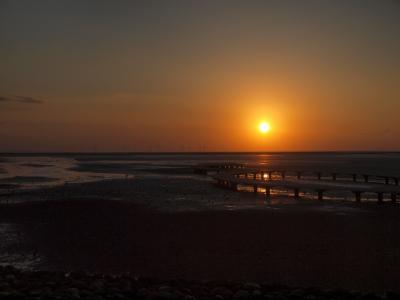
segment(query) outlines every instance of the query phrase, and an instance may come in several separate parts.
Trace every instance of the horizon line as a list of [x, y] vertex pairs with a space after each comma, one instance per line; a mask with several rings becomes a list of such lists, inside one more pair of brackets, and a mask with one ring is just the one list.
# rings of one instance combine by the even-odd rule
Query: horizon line
[[304, 151], [147, 151], [132, 151], [128, 152], [120, 151], [101, 151], [97, 152], [75, 151], [56, 151], [52, 152], [48, 151], [29, 152], [31, 151], [0, 152], [0, 156], [23, 155], [33, 155], [31, 156], [40, 155], [213, 155], [223, 154], [230, 155], [236, 155], [253, 154], [257, 155], [266, 154], [383, 154], [400, 154], [400, 150], [325, 150], [308, 150]]

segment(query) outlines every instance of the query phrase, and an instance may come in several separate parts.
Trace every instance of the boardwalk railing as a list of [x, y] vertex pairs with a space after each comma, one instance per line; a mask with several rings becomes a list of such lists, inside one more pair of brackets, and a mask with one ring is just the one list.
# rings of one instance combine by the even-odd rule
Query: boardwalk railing
[[323, 200], [325, 192], [333, 192], [338, 191], [347, 192], [351, 192], [357, 202], [361, 202], [363, 194], [368, 193], [376, 194], [378, 202], [384, 202], [385, 195], [389, 195], [392, 202], [396, 202], [400, 194], [399, 177], [377, 175], [350, 173], [343, 173], [331, 172], [333, 173], [280, 170], [270, 170], [262, 168], [248, 167], [242, 164], [229, 163], [227, 164], [202, 165], [195, 168], [195, 173], [204, 174], [214, 173], [213, 178], [218, 186], [238, 191], [238, 186], [250, 188], [256, 193], [261, 189], [265, 190], [265, 197], [270, 197], [271, 193], [271, 189], [279, 189], [292, 190], [295, 198], [300, 198], [300, 192], [311, 191], [315, 192], [319, 200]]

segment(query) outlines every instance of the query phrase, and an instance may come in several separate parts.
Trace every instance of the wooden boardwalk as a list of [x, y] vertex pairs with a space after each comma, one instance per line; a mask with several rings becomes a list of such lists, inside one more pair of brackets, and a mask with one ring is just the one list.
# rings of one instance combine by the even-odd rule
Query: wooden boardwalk
[[287, 191], [292, 191], [295, 198], [300, 198], [300, 194], [306, 192], [315, 192], [319, 200], [324, 200], [324, 195], [328, 192], [349, 192], [353, 194], [356, 202], [361, 202], [363, 194], [375, 194], [378, 202], [383, 202], [386, 195], [395, 204], [400, 195], [399, 177], [390, 176], [349, 173], [335, 173], [313, 172], [282, 170], [276, 170], [266, 169], [262, 167], [248, 167], [242, 164], [230, 163], [226, 164], [218, 164], [200, 165], [195, 168], [195, 172], [201, 174], [208, 174], [213, 173], [213, 178], [218, 186], [237, 191], [239, 187], [250, 188], [256, 193], [264, 189], [265, 197], [269, 198], [271, 194], [271, 189], [283, 189]]

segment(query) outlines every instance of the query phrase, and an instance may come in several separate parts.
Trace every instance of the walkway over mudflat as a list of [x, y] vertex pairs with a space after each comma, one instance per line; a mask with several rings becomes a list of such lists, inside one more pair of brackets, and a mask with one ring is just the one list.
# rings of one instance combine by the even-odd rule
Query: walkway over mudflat
[[241, 173], [246, 174], [251, 178], [255, 173], [258, 176], [268, 176], [268, 178], [279, 177], [285, 179], [290, 176], [294, 176], [298, 179], [305, 178], [314, 177], [319, 180], [330, 178], [334, 181], [342, 179], [345, 180], [351, 180], [354, 182], [362, 181], [366, 183], [372, 182], [396, 185], [400, 185], [400, 176], [393, 176], [373, 174], [344, 173], [338, 172], [307, 171], [299, 170], [268, 169], [262, 166], [246, 166], [245, 164], [231, 163], [225, 164], [204, 164], [194, 167], [194, 172], [199, 174], [220, 173], [237, 173], [239, 169]]
[[251, 187], [256, 194], [260, 188], [265, 190], [265, 196], [269, 197], [272, 188], [278, 189], [293, 190], [295, 198], [300, 198], [300, 192], [310, 191], [317, 192], [319, 200], [323, 200], [325, 192], [330, 192], [341, 191], [353, 193], [357, 202], [360, 202], [364, 193], [376, 193], [378, 202], [383, 202], [385, 195], [390, 195], [391, 202], [396, 202], [400, 193], [399, 178], [391, 176], [349, 173], [334, 173], [312, 172], [281, 170], [269, 170], [262, 167], [246, 167], [245, 165], [229, 163], [225, 164], [205, 165], [196, 167], [194, 172], [205, 174], [213, 171], [216, 173], [213, 177], [217, 185], [234, 190], [238, 190], [238, 186]]

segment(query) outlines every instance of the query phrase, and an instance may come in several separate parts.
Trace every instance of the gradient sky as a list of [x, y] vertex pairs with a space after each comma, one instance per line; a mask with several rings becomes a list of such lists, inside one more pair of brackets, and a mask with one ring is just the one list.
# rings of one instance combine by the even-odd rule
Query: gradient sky
[[[0, 151], [291, 151], [314, 150], [400, 150], [400, 1], [370, 0], [314, 1], [220, 1], [81, 1], [0, 1]], [[273, 129], [264, 137], [256, 130], [260, 120], [269, 121]]]

